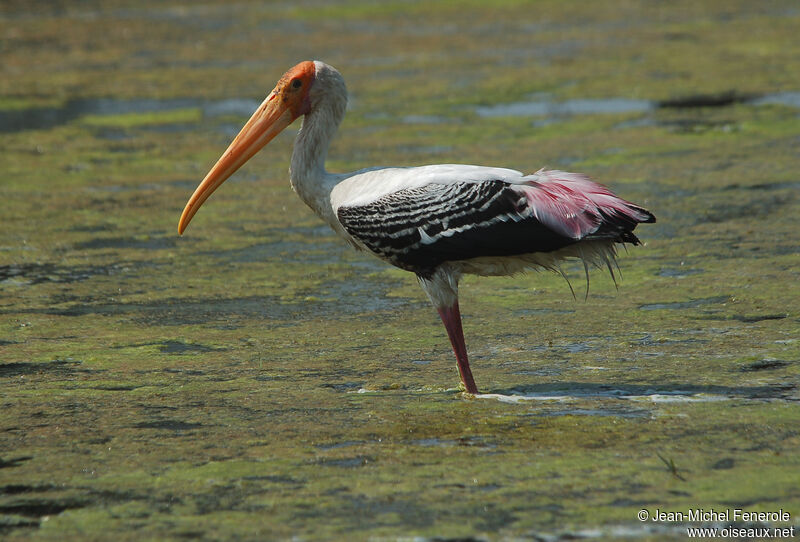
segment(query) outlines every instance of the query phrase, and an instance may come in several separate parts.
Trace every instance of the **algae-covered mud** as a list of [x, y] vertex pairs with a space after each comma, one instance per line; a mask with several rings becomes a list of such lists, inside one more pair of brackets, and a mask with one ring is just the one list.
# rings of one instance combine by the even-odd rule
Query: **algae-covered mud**
[[[797, 528], [800, 515], [800, 233], [800, 10], [795, 2], [509, 2], [187, 2], [3, 2], [0, 12], [0, 537], [10, 540], [511, 539], [687, 539], [686, 526]], [[556, 274], [463, 280], [462, 313], [475, 376], [486, 397], [462, 394], [445, 331], [411, 276], [345, 246], [291, 193], [287, 178], [292, 130], [273, 141], [203, 206], [183, 238], [175, 233], [179, 214], [190, 193], [285, 68], [314, 57], [340, 68], [351, 90], [350, 109], [330, 152], [329, 169], [342, 171], [377, 165], [468, 162], [534, 171], [543, 166], [584, 172], [655, 213], [659, 222], [636, 230], [646, 245], [621, 253], [619, 288], [605, 272], [593, 271], [587, 299], [581, 266], [564, 267], [576, 293]], [[701, 509], [731, 514], [690, 519], [674, 515]], [[736, 510], [787, 514], [752, 520], [733, 515]]]

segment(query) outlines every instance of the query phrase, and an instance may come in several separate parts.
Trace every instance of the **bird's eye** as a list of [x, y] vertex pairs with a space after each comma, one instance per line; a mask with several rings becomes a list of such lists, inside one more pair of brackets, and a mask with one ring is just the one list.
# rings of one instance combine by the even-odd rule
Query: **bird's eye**
[[292, 79], [291, 85], [293, 89], [297, 89], [301, 87], [302, 85], [302, 81], [299, 79], [294, 79], [293, 81]]

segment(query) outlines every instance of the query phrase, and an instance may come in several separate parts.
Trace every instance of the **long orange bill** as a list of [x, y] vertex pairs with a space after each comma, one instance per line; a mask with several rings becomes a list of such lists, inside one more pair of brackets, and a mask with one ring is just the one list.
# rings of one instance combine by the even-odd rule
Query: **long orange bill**
[[223, 154], [196, 189], [186, 205], [181, 216], [178, 227], [178, 233], [182, 234], [195, 214], [206, 199], [226, 180], [279, 133], [295, 120], [295, 116], [290, 108], [280, 98], [275, 90], [261, 105], [248, 121]]

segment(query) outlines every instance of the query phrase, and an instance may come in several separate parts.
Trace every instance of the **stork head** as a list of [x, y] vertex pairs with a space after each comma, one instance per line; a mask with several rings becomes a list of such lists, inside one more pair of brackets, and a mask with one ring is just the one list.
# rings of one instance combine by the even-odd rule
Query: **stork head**
[[280, 79], [275, 87], [247, 122], [223, 154], [198, 186], [186, 205], [179, 221], [178, 230], [181, 235], [197, 211], [206, 199], [227, 179], [279, 133], [299, 117], [310, 112], [319, 96], [319, 88], [312, 90], [318, 77], [325, 79], [330, 77], [330, 70], [341, 80], [337, 71], [324, 63], [312, 61], [303, 61], [287, 71]]

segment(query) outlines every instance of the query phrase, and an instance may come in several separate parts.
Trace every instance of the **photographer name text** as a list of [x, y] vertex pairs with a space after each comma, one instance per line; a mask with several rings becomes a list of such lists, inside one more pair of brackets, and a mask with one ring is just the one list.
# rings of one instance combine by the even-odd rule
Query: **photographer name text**
[[768, 512], [756, 511], [749, 511], [741, 509], [728, 509], [720, 510], [699, 508], [686, 511], [663, 511], [659, 508], [648, 514], [650, 519], [655, 522], [739, 522], [778, 522], [785, 523], [791, 521], [791, 515], [782, 509]]

